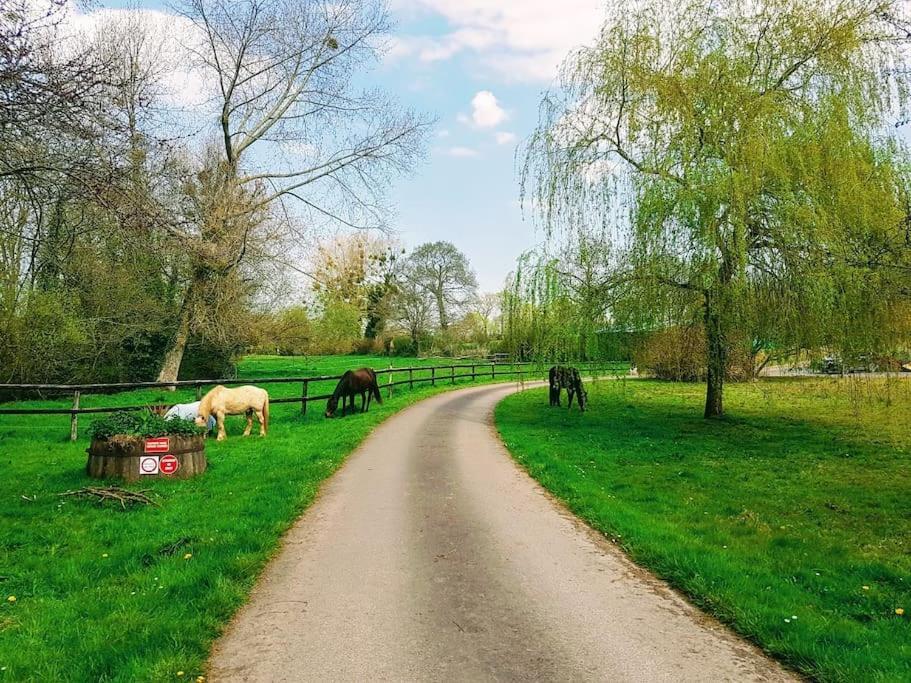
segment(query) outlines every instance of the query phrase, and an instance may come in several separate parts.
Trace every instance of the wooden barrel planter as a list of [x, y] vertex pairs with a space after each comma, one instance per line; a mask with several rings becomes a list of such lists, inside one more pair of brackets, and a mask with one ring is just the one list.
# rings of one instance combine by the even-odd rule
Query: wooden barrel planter
[[152, 438], [116, 435], [105, 439], [93, 439], [88, 450], [88, 459], [86, 469], [88, 476], [100, 479], [116, 477], [129, 482], [150, 478], [188, 478], [202, 473], [208, 468], [204, 450], [205, 444], [203, 435], [174, 435]]

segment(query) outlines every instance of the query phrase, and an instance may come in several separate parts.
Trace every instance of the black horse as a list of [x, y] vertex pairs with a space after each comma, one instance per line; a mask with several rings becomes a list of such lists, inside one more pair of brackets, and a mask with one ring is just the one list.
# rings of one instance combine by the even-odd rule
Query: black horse
[[581, 411], [584, 412], [587, 402], [587, 393], [583, 385], [579, 371], [575, 367], [555, 366], [549, 370], [550, 406], [560, 406], [560, 398], [561, 390], [565, 388], [567, 392], [569, 408], [572, 408], [574, 395]]
[[349, 402], [351, 408], [355, 410], [355, 396], [360, 394], [362, 401], [361, 412], [366, 412], [369, 408], [371, 398], [375, 397], [378, 403], [382, 403], [381, 397], [375, 373], [372, 369], [364, 368], [353, 371], [351, 370], [345, 372], [328, 401], [325, 416], [330, 417], [334, 416], [338, 408], [339, 399], [342, 399], [342, 416], [346, 415]]

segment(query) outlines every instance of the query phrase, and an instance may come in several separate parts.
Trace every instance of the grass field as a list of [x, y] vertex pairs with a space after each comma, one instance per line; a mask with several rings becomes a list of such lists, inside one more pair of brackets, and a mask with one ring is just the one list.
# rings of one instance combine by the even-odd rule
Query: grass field
[[[243, 418], [230, 418], [226, 443], [207, 442], [210, 471], [194, 480], [142, 482], [160, 506], [126, 509], [63, 497], [58, 494], [94, 483], [84, 476], [87, 440], [84, 435], [91, 418], [81, 417], [82, 437], [75, 443], [68, 442], [69, 416], [0, 416], [0, 627], [0, 681], [155, 681], [179, 678], [193, 679], [202, 672], [209, 646], [242, 602], [288, 526], [312, 501], [320, 485], [377, 423], [405, 406], [449, 386], [447, 379], [442, 386], [400, 391], [369, 412], [337, 420], [324, 420], [320, 403], [301, 416], [299, 404], [273, 405], [269, 438], [241, 438]], [[240, 366], [241, 377], [332, 374], [363, 365], [386, 368], [390, 360], [353, 357], [306, 359], [255, 357]], [[131, 391], [117, 395], [85, 395], [82, 405], [123, 405], [192, 400], [192, 392]], [[299, 395], [299, 385], [270, 385], [272, 395]], [[28, 401], [16, 406], [68, 407], [68, 398], [55, 401]], [[311, 389], [311, 395], [332, 390], [330, 383]], [[418, 360], [392, 359], [399, 366], [417, 364]]]
[[623, 547], [636, 560], [687, 593], [696, 602], [801, 672], [825, 681], [911, 681], [911, 443], [911, 380], [769, 380], [726, 388], [727, 420], [701, 420], [702, 386], [639, 381], [598, 382], [590, 391], [591, 407], [585, 415], [547, 407], [546, 391], [536, 390], [510, 397], [497, 408], [497, 425], [512, 454], [539, 481], [578, 514]]

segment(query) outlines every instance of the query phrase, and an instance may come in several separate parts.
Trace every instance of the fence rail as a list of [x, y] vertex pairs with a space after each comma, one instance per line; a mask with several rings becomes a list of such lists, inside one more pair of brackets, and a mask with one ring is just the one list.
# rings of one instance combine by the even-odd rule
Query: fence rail
[[[73, 403], [71, 408], [12, 408], [0, 407], [0, 415], [71, 415], [71, 441], [78, 439], [78, 415], [122, 412], [147, 410], [151, 404], [105, 407], [81, 407], [80, 403], [87, 392], [106, 392], [119, 390], [195, 388], [197, 399], [201, 397], [203, 387], [223, 385], [270, 384], [301, 384], [301, 396], [269, 398], [272, 404], [300, 403], [302, 414], [306, 414], [308, 403], [328, 400], [332, 394], [309, 395], [310, 385], [317, 382], [339, 381], [343, 375], [321, 375], [308, 377], [256, 378], [203, 380], [182, 380], [171, 382], [146, 382], [66, 385], [56, 384], [0, 384], [0, 391], [35, 391], [73, 394]], [[544, 372], [545, 366], [531, 362], [494, 362], [481, 363], [399, 367], [376, 370], [378, 376], [389, 376], [389, 381], [380, 383], [380, 390], [385, 389], [390, 396], [394, 388], [407, 385], [411, 388], [420, 383], [429, 383], [434, 387], [439, 381], [455, 384], [457, 380], [517, 376], [522, 382], [528, 376], [536, 376]], [[606, 368], [610, 363], [589, 363], [576, 364], [591, 372]], [[407, 375], [407, 379], [395, 380], [395, 373]], [[429, 373], [429, 376], [415, 376], [416, 372]], [[471, 369], [471, 373], [458, 371]]]

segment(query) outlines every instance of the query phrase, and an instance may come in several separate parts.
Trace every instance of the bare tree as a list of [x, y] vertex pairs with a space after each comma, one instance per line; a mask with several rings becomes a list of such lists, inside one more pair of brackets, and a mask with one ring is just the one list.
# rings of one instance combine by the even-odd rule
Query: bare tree
[[406, 330], [411, 337], [414, 353], [420, 353], [420, 340], [429, 330], [433, 320], [434, 303], [426, 290], [413, 278], [407, 263], [403, 272], [399, 277], [393, 309], [393, 319], [398, 325]]
[[391, 174], [408, 170], [420, 153], [426, 123], [376, 92], [357, 92], [352, 77], [375, 59], [389, 25], [384, 4], [379, 0], [241, 0], [185, 0], [178, 9], [198, 30], [200, 44], [189, 46], [216, 89], [218, 144], [210, 149], [204, 187], [210, 198], [196, 205], [200, 212], [188, 224], [179, 227], [196, 263], [187, 286], [178, 326], [159, 375], [159, 381], [173, 381], [177, 376], [187, 339], [195, 324], [194, 310], [200, 310], [200, 292], [211, 282], [232, 272], [244, 262], [257, 229], [270, 213], [287, 211], [284, 202], [292, 199], [311, 217], [327, 218], [349, 227], [382, 227], [385, 213], [381, 197]]
[[448, 329], [453, 309], [462, 307], [472, 299], [477, 289], [477, 281], [466, 257], [450, 242], [441, 241], [421, 245], [415, 249], [409, 257], [409, 270], [411, 279], [431, 295], [435, 303], [440, 328], [444, 331]]

